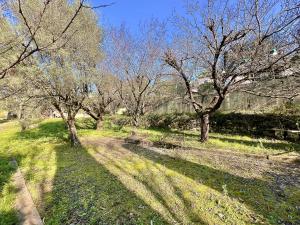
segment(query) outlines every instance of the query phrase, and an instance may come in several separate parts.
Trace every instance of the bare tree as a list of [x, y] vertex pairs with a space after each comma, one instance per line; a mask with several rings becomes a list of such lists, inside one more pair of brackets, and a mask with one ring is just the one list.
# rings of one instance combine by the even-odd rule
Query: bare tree
[[[186, 89], [186, 100], [191, 104], [201, 120], [201, 134], [200, 139], [203, 143], [208, 140], [209, 124], [209, 116], [220, 108], [228, 93], [254, 86], [265, 87], [276, 80], [289, 80], [295, 74], [287, 72], [291, 66], [290, 59], [299, 52], [299, 31], [295, 29], [299, 24], [299, 4], [295, 1], [259, 0], [241, 1], [213, 1], [209, 0], [205, 6], [193, 2], [187, 5], [187, 15], [183, 17], [177, 17], [175, 24], [180, 33], [174, 36], [173, 46], [165, 53], [164, 60], [182, 80]], [[294, 85], [290, 83], [290, 91], [282, 93], [280, 85], [272, 88], [278, 91], [274, 96], [294, 97], [297, 93]]]
[[128, 113], [132, 118], [134, 126], [138, 126], [140, 117], [142, 115], [148, 110], [155, 105], [154, 99], [161, 81], [162, 73], [162, 64], [160, 61], [163, 51], [164, 37], [164, 26], [153, 21], [140, 29], [140, 36], [133, 38], [125, 27], [122, 27], [118, 30], [112, 30], [111, 35], [110, 57], [112, 61], [113, 71], [119, 76], [118, 93], [120, 98]]
[[118, 86], [115, 84], [118, 82], [118, 78], [106, 72], [97, 70], [96, 74], [91, 78], [89, 86], [90, 86], [90, 90], [89, 97], [85, 99], [82, 109], [96, 121], [96, 129], [102, 128], [103, 122], [103, 117], [106, 113], [114, 110], [118, 104], [117, 91]]

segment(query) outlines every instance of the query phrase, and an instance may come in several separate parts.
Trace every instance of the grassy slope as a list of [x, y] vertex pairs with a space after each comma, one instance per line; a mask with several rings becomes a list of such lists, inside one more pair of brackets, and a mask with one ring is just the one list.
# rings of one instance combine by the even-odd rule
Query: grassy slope
[[[20, 134], [13, 124], [9, 125], [4, 129], [0, 130], [0, 146], [1, 168], [7, 168], [1, 173], [0, 194], [0, 224], [7, 224], [15, 219], [15, 213], [13, 209], [14, 191], [9, 180], [14, 170], [8, 162], [11, 156], [17, 158], [35, 202], [38, 206], [46, 224], [69, 224], [73, 223], [90, 224], [122, 224], [150, 224], [151, 219], [156, 224], [171, 223], [175, 220], [182, 223], [211, 224], [248, 224], [263, 221], [267, 223], [277, 224], [279, 219], [296, 221], [297, 212], [295, 206], [300, 193], [291, 190], [288, 200], [278, 200], [268, 189], [266, 182], [255, 179], [246, 179], [210, 166], [192, 162], [151, 152], [146, 149], [136, 148], [132, 146], [124, 146], [115, 148], [109, 145], [105, 148], [71, 149], [66, 141], [67, 135], [61, 121], [44, 121], [39, 127]], [[273, 143], [267, 148], [256, 141], [246, 137], [224, 136], [215, 136], [217, 141], [206, 144], [205, 148], [228, 148], [249, 153], [274, 153], [281, 152], [283, 148]], [[195, 147], [204, 148], [196, 142], [196, 136], [192, 133], [186, 132], [184, 143], [181, 136], [177, 133], [149, 130], [138, 130], [141, 135], [147, 134], [147, 138], [154, 141], [170, 141], [176, 143], [191, 145], [195, 143]], [[128, 128], [121, 129], [114, 127], [100, 132], [88, 129], [94, 125], [87, 122], [77, 124], [83, 128], [79, 132], [82, 137], [127, 137], [132, 129]], [[293, 148], [298, 147], [285, 142], [280, 142], [284, 148]], [[232, 148], [232, 143], [228, 139], [237, 139], [237, 146]], [[252, 148], [252, 143], [258, 146]]]
[[[9, 160], [7, 158], [16, 157], [27, 182], [27, 185], [41, 214], [45, 219], [45, 224], [69, 224], [73, 223], [86, 224], [114, 224], [117, 222], [120, 224], [149, 224], [151, 220], [158, 224], [165, 224], [164, 219], [131, 192], [124, 187], [118, 179], [111, 174], [91, 157], [84, 148], [72, 149], [66, 141], [67, 135], [63, 125], [60, 121], [42, 122], [38, 128], [33, 129], [23, 133], [19, 133], [17, 129], [7, 127], [5, 132], [0, 131], [0, 153], [6, 157], [1, 159], [7, 164]], [[13, 202], [15, 195], [14, 191], [5, 191], [12, 183], [7, 179], [3, 185], [3, 189], [0, 201], [0, 211], [1, 215], [0, 220], [0, 224], [7, 225], [12, 224], [15, 219], [15, 215], [8, 215], [8, 212], [13, 211]], [[9, 176], [7, 171], [5, 177]]]

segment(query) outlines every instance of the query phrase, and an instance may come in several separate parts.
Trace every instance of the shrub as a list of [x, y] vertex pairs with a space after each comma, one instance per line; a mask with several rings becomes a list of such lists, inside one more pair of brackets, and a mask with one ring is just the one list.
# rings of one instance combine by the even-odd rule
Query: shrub
[[[271, 129], [295, 130], [299, 130], [300, 116], [293, 115], [291, 116], [287, 115], [269, 114], [252, 114], [230, 113], [228, 114], [216, 113], [210, 117], [211, 131], [216, 132], [234, 134], [240, 134], [270, 137], [274, 137], [274, 131]], [[170, 129], [188, 130], [196, 128], [199, 128], [199, 123], [196, 114], [187, 114], [174, 113], [170, 114], [149, 114], [143, 117], [139, 126], [147, 128]], [[131, 125], [131, 121], [130, 117], [124, 116], [111, 116], [110, 119], [111, 123], [121, 127]]]
[[[122, 127], [132, 125], [131, 122], [131, 118], [127, 116], [123, 115], [114, 115], [112, 116], [106, 116], [104, 119], [104, 120], [106, 124], [106, 126], [110, 126], [111, 128], [112, 124], [113, 124], [117, 126]], [[111, 124], [108, 123], [113, 123]]]
[[150, 114], [146, 116], [145, 117], [144, 121], [144, 126], [150, 128], [173, 129], [177, 129], [186, 130], [191, 129], [197, 126], [196, 118], [196, 114], [184, 114], [174, 113], [172, 114]]
[[254, 135], [261, 136], [269, 136], [273, 128], [274, 129], [295, 130], [299, 129], [297, 125], [300, 120], [300, 116], [291, 116], [271, 114], [249, 114], [231, 113], [229, 114], [216, 114], [212, 116], [211, 121], [213, 131], [217, 132], [230, 133], [234, 133]]

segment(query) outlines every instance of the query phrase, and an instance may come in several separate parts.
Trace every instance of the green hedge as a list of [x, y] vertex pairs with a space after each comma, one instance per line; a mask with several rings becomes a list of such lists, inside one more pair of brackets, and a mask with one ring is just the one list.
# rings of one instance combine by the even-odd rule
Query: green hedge
[[175, 114], [150, 114], [144, 117], [144, 126], [150, 128], [175, 129], [188, 130], [199, 126], [199, 124], [197, 120], [196, 114], [179, 114], [173, 113]]
[[[243, 134], [261, 136], [274, 136], [272, 129], [299, 130], [300, 116], [292, 116], [273, 114], [248, 114], [232, 113], [226, 114], [216, 113], [210, 117], [211, 131], [216, 132], [236, 134]], [[187, 130], [195, 128], [199, 128], [200, 124], [197, 118], [196, 114], [150, 114], [145, 116], [141, 120], [141, 126], [148, 128], [173, 129]], [[123, 117], [113, 116], [111, 118], [112, 123], [121, 126], [131, 125], [131, 121], [129, 117], [121, 116]]]
[[264, 114], [249, 114], [231, 113], [229, 114], [217, 114], [213, 115], [211, 119], [211, 123], [212, 129], [216, 132], [245, 134], [263, 136], [272, 136], [272, 129], [297, 130], [299, 129], [300, 116], [288, 116], [284, 115]]

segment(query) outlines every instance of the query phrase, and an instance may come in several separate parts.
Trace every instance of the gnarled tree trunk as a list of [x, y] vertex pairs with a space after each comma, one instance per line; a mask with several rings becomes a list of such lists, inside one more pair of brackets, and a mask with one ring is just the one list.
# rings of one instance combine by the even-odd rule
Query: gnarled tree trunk
[[67, 124], [68, 126], [69, 138], [71, 142], [71, 144], [73, 147], [77, 147], [81, 146], [81, 144], [77, 134], [77, 130], [75, 124], [75, 119], [73, 118], [68, 118]]
[[200, 140], [202, 142], [204, 142], [208, 141], [209, 127], [209, 114], [203, 114], [205, 115], [201, 115], [200, 119], [201, 123], [201, 127]]
[[96, 121], [96, 129], [99, 130], [103, 127], [103, 117], [101, 116], [99, 116]]
[[132, 116], [134, 117], [132, 119], [133, 125], [134, 127], [138, 127], [139, 125], [139, 116], [140, 115], [136, 114]]
[[53, 103], [53, 106], [57, 109], [61, 116], [61, 117], [65, 123], [67, 127], [69, 135], [69, 138], [71, 142], [71, 146], [74, 147], [80, 147], [81, 145], [81, 143], [79, 139], [77, 134], [77, 130], [75, 124], [75, 119], [76, 113], [74, 114], [69, 110], [67, 115], [66, 117], [62, 109], [59, 104], [55, 103]]
[[96, 121], [96, 130], [100, 130], [103, 126], [103, 120], [104, 110], [100, 110], [97, 112], [92, 111], [91, 109], [87, 107], [83, 107], [82, 109], [92, 118]]

